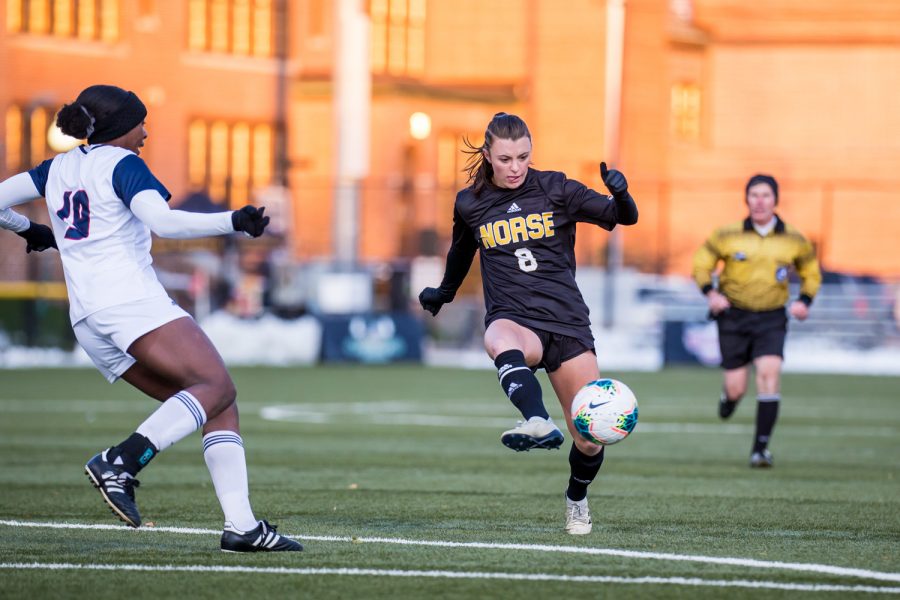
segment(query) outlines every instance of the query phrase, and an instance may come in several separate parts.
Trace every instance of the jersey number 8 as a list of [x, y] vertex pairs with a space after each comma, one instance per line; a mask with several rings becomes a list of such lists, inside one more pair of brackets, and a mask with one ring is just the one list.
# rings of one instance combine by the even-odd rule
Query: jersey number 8
[[538, 264], [532, 252], [527, 248], [520, 248], [515, 251], [515, 255], [518, 259], [519, 268], [524, 272], [531, 272], [537, 270]]

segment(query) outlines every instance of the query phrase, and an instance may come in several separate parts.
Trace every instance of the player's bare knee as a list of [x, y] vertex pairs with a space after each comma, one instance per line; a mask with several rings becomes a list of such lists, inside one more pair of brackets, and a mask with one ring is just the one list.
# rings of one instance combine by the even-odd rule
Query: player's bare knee
[[595, 456], [602, 450], [602, 446], [585, 440], [580, 436], [573, 436], [573, 442], [581, 453], [587, 456]]
[[746, 385], [725, 385], [725, 392], [726, 398], [730, 401], [736, 402], [742, 399], [746, 392]]
[[215, 412], [217, 414], [234, 404], [237, 395], [236, 388], [230, 376], [225, 372], [216, 376], [209, 381], [211, 395], [215, 398]]
[[505, 351], [518, 348], [513, 340], [502, 337], [497, 337], [489, 340], [485, 340], [485, 347], [490, 357], [494, 359], [500, 354]]

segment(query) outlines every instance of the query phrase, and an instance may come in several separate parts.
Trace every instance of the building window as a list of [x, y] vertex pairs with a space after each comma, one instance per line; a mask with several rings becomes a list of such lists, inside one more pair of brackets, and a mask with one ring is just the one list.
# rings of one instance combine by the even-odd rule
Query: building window
[[24, 33], [74, 38], [90, 41], [116, 42], [119, 38], [120, 0], [7, 0], [7, 9], [6, 13], [7, 31], [13, 33]]
[[701, 91], [699, 86], [693, 83], [677, 83], [672, 86], [671, 93], [671, 124], [672, 132], [676, 138], [688, 141], [699, 141], [701, 132]]
[[53, 153], [48, 145], [48, 130], [53, 121], [55, 114], [54, 109], [40, 106], [28, 107], [13, 105], [7, 109], [5, 116], [5, 166], [7, 173], [13, 174], [27, 170], [47, 159]]
[[235, 209], [250, 202], [253, 190], [272, 184], [274, 157], [273, 146], [274, 140], [273, 127], [269, 124], [239, 122], [231, 123], [220, 120], [212, 121], [197, 119], [190, 123], [188, 130], [188, 175], [190, 185], [196, 189], [204, 189], [213, 201]]
[[425, 71], [425, 34], [426, 0], [371, 0], [370, 5], [371, 31], [371, 64], [373, 73], [400, 76], [421, 76]]
[[274, 44], [273, 13], [273, 0], [188, 0], [188, 47], [193, 50], [259, 57], [268, 57], [273, 55]]

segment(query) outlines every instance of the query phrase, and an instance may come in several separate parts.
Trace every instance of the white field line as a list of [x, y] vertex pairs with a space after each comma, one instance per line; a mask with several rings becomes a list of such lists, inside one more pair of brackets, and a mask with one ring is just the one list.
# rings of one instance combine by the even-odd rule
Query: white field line
[[[534, 544], [475, 542], [461, 542], [396, 538], [331, 536], [300, 535], [288, 534], [306, 541], [365, 543], [416, 546], [497, 550], [515, 550], [554, 553], [613, 556], [639, 559], [705, 563], [765, 569], [820, 573], [828, 575], [900, 582], [900, 573], [884, 572], [811, 563], [792, 563], [731, 557], [720, 557], [598, 548]], [[55, 529], [110, 530], [136, 533], [149, 532], [210, 535], [222, 535], [220, 530], [174, 527], [143, 527], [136, 530], [123, 526], [107, 524], [91, 524], [36, 522], [0, 519], [0, 526]]]
[[[456, 403], [445, 408], [455, 413], [421, 412], [428, 405], [411, 401], [384, 401], [386, 402], [328, 404], [318, 403], [301, 403], [264, 406], [259, 411], [259, 416], [265, 420], [314, 424], [334, 424], [343, 422], [350, 413], [355, 423], [369, 423], [378, 425], [486, 428], [507, 428], [512, 425], [514, 418], [483, 414], [486, 405], [477, 403], [465, 404]], [[648, 421], [639, 421], [635, 431], [639, 433], [741, 435], [752, 433], [754, 427], [750, 424], [734, 424]], [[841, 436], [856, 435], [870, 437], [895, 437], [900, 435], [900, 429], [893, 427], [850, 428], [843, 426], [814, 426], [783, 424], [778, 428], [791, 434], [819, 437], [839, 432]]]
[[[364, 403], [346, 403], [339, 405], [319, 403], [300, 403], [259, 407], [258, 415], [265, 420], [293, 422], [309, 424], [332, 424], [340, 422], [348, 413], [355, 415], [354, 422], [383, 425], [506, 429], [513, 424], [515, 415], [505, 417], [496, 415], [496, 405], [492, 400], [455, 402], [445, 408], [456, 414], [421, 411], [434, 409], [435, 402], [391, 401]], [[24, 400], [9, 399], [0, 401], [0, 413], [28, 414], [61, 413], [148, 413], [156, 405], [126, 400], [74, 400], [66, 402], [51, 400]], [[649, 421], [644, 417], [635, 430], [642, 433], [717, 435], [745, 435], [753, 432], [752, 424]], [[842, 436], [881, 437], [898, 437], [900, 429], [888, 426], [860, 428], [850, 428], [840, 425], [826, 426], [780, 424], [779, 429], [794, 435], [817, 437], [838, 433]], [[685, 413], [672, 411], [660, 406], [657, 418]]]
[[341, 568], [305, 568], [193, 565], [100, 564], [51, 563], [0, 563], [0, 569], [13, 570], [56, 570], [169, 572], [228, 573], [316, 576], [320, 575], [454, 579], [477, 579], [519, 581], [538, 581], [629, 584], [644, 585], [673, 585], [703, 587], [767, 589], [810, 592], [873, 593], [900, 594], [900, 587], [884, 587], [878, 586], [784, 583], [765, 581], [733, 580], [720, 580], [674, 577], [669, 578], [651, 577], [585, 576], [541, 573], [519, 573], [460, 571]]

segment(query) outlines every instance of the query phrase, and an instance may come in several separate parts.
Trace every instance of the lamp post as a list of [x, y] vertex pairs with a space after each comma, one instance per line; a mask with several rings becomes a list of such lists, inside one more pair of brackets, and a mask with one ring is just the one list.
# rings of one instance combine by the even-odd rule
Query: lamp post
[[366, 4], [361, 0], [339, 0], [335, 5], [335, 24], [334, 115], [336, 155], [334, 198], [334, 255], [337, 263], [344, 268], [355, 268], [358, 258], [358, 210], [361, 184], [369, 170], [370, 120], [371, 106], [371, 76], [369, 54], [369, 37], [370, 25]]

